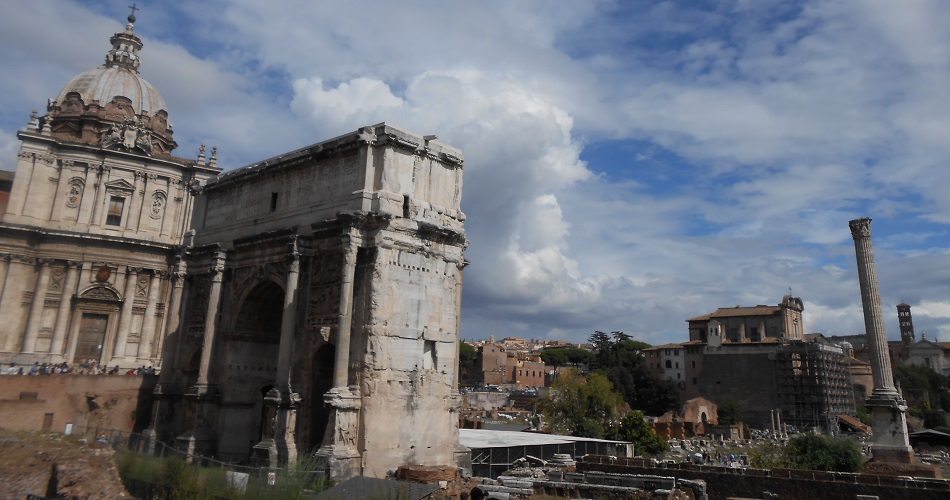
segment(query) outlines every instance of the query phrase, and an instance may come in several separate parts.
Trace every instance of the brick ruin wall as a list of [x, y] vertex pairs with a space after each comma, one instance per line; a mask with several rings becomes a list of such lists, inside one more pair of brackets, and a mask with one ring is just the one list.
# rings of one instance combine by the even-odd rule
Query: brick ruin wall
[[40, 431], [63, 432], [67, 423], [72, 423], [74, 427], [95, 427], [118, 430], [126, 433], [139, 432], [148, 425], [151, 412], [152, 393], [158, 376], [86, 375], [56, 374], [43, 376], [0, 376], [0, 427], [15, 431]]

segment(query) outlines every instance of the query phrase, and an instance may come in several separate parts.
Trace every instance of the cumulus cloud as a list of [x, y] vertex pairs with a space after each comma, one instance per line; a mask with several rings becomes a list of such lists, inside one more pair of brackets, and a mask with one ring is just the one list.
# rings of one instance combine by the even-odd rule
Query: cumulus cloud
[[[191, 156], [201, 141], [220, 146], [220, 165], [232, 168], [369, 124], [386, 121], [461, 147], [466, 156], [463, 202], [470, 245], [463, 303], [463, 337], [518, 335], [583, 340], [593, 330], [624, 330], [656, 344], [685, 339], [685, 319], [726, 305], [777, 303], [790, 287], [806, 301], [806, 329], [834, 334], [860, 333], [863, 322], [847, 219], [868, 215], [875, 218], [875, 242], [885, 310], [904, 300], [913, 306], [918, 330], [950, 333], [950, 319], [940, 298], [950, 280], [948, 171], [943, 164], [950, 155], [950, 34], [944, 28], [950, 7], [939, 1], [830, 0], [688, 3], [666, 2], [484, 2], [457, 4], [365, 2], [358, 7], [344, 3], [284, 0], [277, 6], [251, 0], [213, 0], [191, 10], [157, 4], [135, 27], [144, 39], [143, 73], [167, 98], [182, 156]], [[11, 165], [14, 131], [74, 74], [98, 64], [120, 22], [77, 2], [39, 0], [18, 6], [0, 20], [0, 37], [10, 49], [0, 54], [0, 152], [2, 165]], [[40, 21], [46, 36], [33, 36]], [[887, 328], [896, 336], [896, 315]]]

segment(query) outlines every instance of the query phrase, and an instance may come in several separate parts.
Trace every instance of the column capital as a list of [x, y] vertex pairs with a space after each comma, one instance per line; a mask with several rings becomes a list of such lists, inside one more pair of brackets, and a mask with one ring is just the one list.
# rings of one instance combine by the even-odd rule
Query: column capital
[[126, 269], [126, 273], [129, 274], [137, 274], [143, 270], [141, 267], [127, 266]]
[[852, 235], [855, 240], [862, 238], [871, 238], [871, 231], [870, 224], [872, 219], [868, 218], [861, 218], [849, 221], [849, 224]]

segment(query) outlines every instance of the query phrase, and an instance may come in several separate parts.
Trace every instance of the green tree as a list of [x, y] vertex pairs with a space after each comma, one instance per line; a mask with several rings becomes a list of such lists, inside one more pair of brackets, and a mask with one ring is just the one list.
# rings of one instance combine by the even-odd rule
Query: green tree
[[592, 334], [591, 334], [588, 340], [593, 345], [595, 349], [599, 350], [604, 349], [608, 347], [612, 344], [610, 337], [607, 333], [600, 331], [596, 331]]
[[610, 333], [613, 335], [614, 341], [615, 342], [619, 342], [624, 341], [631, 340], [630, 336], [621, 331], [615, 331]]
[[470, 382], [473, 375], [476, 370], [477, 353], [474, 347], [465, 342], [460, 342], [459, 349], [459, 375], [461, 384]]
[[742, 408], [737, 402], [729, 400], [718, 406], [717, 415], [719, 425], [734, 425], [739, 424], [742, 420]]
[[656, 455], [668, 450], [669, 446], [666, 440], [656, 434], [650, 425], [646, 422], [644, 414], [639, 411], [632, 411], [624, 415], [617, 430], [611, 437], [618, 440], [631, 441], [634, 445], [634, 451], [638, 454]]
[[543, 350], [540, 355], [542, 360], [545, 364], [557, 367], [571, 365], [576, 367], [580, 365], [589, 365], [594, 358], [593, 354], [584, 349], [573, 347], [559, 347], [557, 348], [551, 348]]
[[622, 396], [613, 390], [612, 383], [601, 373], [592, 373], [585, 379], [576, 369], [568, 369], [560, 374], [552, 386], [549, 397], [540, 401], [540, 407], [549, 428], [553, 433], [585, 437], [602, 438], [618, 418], [623, 400]]
[[791, 439], [785, 447], [785, 459], [789, 467], [798, 469], [849, 472], [856, 472], [863, 463], [863, 458], [856, 442], [846, 438], [833, 438], [825, 436], [806, 434]]
[[948, 386], [950, 379], [938, 373], [931, 368], [923, 366], [906, 365], [895, 369], [895, 381], [900, 384], [903, 393], [911, 406], [923, 412], [939, 409], [950, 413], [950, 390]]
[[652, 371], [643, 358], [641, 351], [649, 345], [642, 342], [630, 340], [622, 340], [611, 344], [597, 352], [592, 368], [604, 372], [631, 408], [639, 409], [650, 415], [660, 415], [670, 410], [678, 409], [680, 405], [679, 394], [673, 382], [662, 378]]

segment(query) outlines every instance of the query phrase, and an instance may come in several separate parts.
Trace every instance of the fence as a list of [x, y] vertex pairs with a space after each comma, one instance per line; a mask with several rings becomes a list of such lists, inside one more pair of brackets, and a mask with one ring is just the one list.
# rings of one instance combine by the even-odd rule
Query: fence
[[[274, 468], [250, 466], [225, 462], [202, 456], [189, 454], [160, 441], [155, 441], [153, 446], [152, 437], [137, 433], [127, 433], [119, 430], [96, 427], [75, 426], [67, 430], [68, 434], [107, 445], [118, 451], [126, 451], [145, 456], [151, 456], [169, 459], [177, 458], [197, 469], [204, 468], [222, 468], [228, 476], [228, 482], [251, 495], [259, 498], [271, 496], [270, 490], [282, 487], [297, 487], [305, 491], [326, 487], [328, 477], [326, 469], [320, 466], [317, 470], [303, 470], [297, 467]], [[123, 482], [134, 496], [144, 499], [175, 498], [226, 498], [210, 496], [206, 493], [146, 481], [134, 478], [123, 478]], [[313, 461], [307, 465], [315, 465]]]

